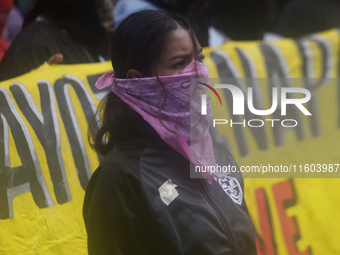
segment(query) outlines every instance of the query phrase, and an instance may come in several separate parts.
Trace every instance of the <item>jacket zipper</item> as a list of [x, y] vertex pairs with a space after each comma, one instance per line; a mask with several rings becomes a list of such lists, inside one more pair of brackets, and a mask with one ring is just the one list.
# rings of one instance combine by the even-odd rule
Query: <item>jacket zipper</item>
[[200, 180], [196, 179], [195, 180], [199, 189], [205, 198], [211, 205], [221, 217], [221, 218], [225, 225], [230, 237], [231, 237], [232, 253], [236, 255], [236, 248], [234, 235], [232, 231], [228, 221], [224, 215], [222, 211], [218, 206], [211, 198], [209, 194], [205, 191], [203, 185], [198, 181]]

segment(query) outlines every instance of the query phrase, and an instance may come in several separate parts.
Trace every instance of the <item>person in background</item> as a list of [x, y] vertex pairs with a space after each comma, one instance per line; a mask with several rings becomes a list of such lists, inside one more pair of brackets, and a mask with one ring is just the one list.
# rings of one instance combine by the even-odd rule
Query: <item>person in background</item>
[[272, 0], [209, 0], [211, 16], [212, 16], [211, 24], [217, 29], [226, 35], [230, 40], [237, 41], [241, 41], [262, 40], [267, 28], [270, 17], [271, 4]]
[[115, 28], [128, 16], [132, 13], [137, 12], [143, 10], [164, 10], [164, 11], [177, 13], [181, 15], [186, 18], [193, 29], [195, 33], [200, 44], [204, 47], [209, 45], [209, 33], [210, 19], [208, 11], [209, 4], [209, 0], [174, 0], [170, 1], [164, 0], [120, 0], [116, 3], [115, 8], [114, 16], [115, 22]]
[[166, 0], [148, 0], [149, 2], [162, 9], [168, 12], [174, 12], [178, 13], [187, 19], [190, 25], [193, 29], [201, 46], [204, 47], [209, 46], [209, 28], [210, 24], [209, 7], [209, 0], [174, 0], [170, 1]]
[[4, 38], [10, 46], [11, 43], [14, 39], [20, 32], [24, 21], [23, 15], [22, 14], [18, 8], [15, 7], [10, 11], [8, 21], [5, 27], [3, 35]]
[[37, 0], [14, 0], [14, 3], [16, 7], [22, 13], [23, 17], [26, 17], [30, 11], [34, 8], [35, 5]]
[[38, 67], [47, 61], [54, 63], [71, 64], [97, 62], [104, 61], [109, 59], [109, 47], [113, 29], [113, 5], [111, 0], [37, 0], [37, 4], [25, 19], [24, 28], [19, 35], [15, 38], [0, 64], [0, 79], [1, 81], [21, 75], [30, 71]]
[[114, 20], [114, 25], [116, 29], [120, 23], [131, 14], [139, 11], [146, 10], [159, 10], [161, 9], [157, 7], [151, 3], [146, 0], [119, 0], [115, 3], [114, 10], [114, 16], [113, 14]]
[[1, 0], [0, 3], [0, 63], [6, 51], [8, 50], [9, 46], [5, 39], [2, 37], [6, 25], [8, 21], [9, 14], [13, 6], [12, 0]]
[[271, 29], [271, 32], [278, 34], [285, 37], [299, 37], [310, 34], [319, 32], [340, 26], [340, 0], [291, 0], [285, 2], [277, 16], [274, 24]]

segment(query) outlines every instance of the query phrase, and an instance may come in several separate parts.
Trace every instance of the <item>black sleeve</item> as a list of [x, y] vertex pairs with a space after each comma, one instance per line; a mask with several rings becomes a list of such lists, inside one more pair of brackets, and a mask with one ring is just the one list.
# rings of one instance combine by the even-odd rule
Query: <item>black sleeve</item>
[[2, 81], [16, 77], [24, 74], [36, 68], [37, 68], [45, 62], [47, 62], [51, 54], [49, 54], [47, 47], [36, 45], [32, 45], [28, 42], [20, 42], [16, 41], [19, 43], [13, 43], [8, 50], [4, 56], [0, 64], [0, 81]]
[[87, 189], [84, 202], [83, 213], [86, 228], [88, 236], [88, 251], [90, 255], [97, 255], [108, 254], [112, 255], [117, 254], [123, 255], [134, 254], [142, 255], [146, 253], [143, 248], [147, 235], [147, 231], [149, 224], [149, 215], [146, 207], [143, 202], [141, 192], [141, 182], [139, 173], [134, 171], [127, 166], [116, 163], [110, 163], [101, 168], [98, 168], [92, 176]]

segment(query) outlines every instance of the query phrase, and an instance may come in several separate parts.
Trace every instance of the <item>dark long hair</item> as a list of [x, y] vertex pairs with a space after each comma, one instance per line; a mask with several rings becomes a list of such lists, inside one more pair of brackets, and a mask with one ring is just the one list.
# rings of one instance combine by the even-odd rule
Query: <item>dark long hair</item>
[[[111, 55], [112, 65], [117, 78], [126, 78], [127, 73], [131, 68], [139, 71], [143, 77], [150, 77], [152, 72], [157, 73], [155, 64], [157, 59], [167, 42], [171, 33], [180, 28], [187, 30], [192, 38], [195, 52], [197, 51], [194, 33], [187, 21], [178, 14], [171, 14], [160, 11], [150, 10], [134, 13], [129, 16], [118, 26], [113, 35], [111, 47]], [[92, 129], [98, 127], [92, 143], [90, 139], [91, 146], [102, 155], [106, 155], [113, 147], [115, 143], [134, 139], [137, 132], [136, 128], [141, 117], [138, 113], [133, 110], [116, 95], [110, 91], [105, 98], [99, 103], [98, 112], [100, 116], [100, 125], [92, 125]], [[159, 82], [163, 89], [165, 98], [167, 97], [163, 84]], [[166, 101], [166, 99], [159, 110], [158, 116]]]

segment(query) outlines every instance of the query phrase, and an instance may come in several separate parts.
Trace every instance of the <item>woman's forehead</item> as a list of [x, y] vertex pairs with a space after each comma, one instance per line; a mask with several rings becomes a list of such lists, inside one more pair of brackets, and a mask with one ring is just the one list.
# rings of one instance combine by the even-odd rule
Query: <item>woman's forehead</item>
[[164, 60], [169, 60], [177, 56], [193, 54], [194, 52], [194, 47], [192, 39], [188, 31], [180, 28], [175, 31], [169, 36], [168, 41], [168, 42], [161, 53], [160, 59], [161, 58]]

